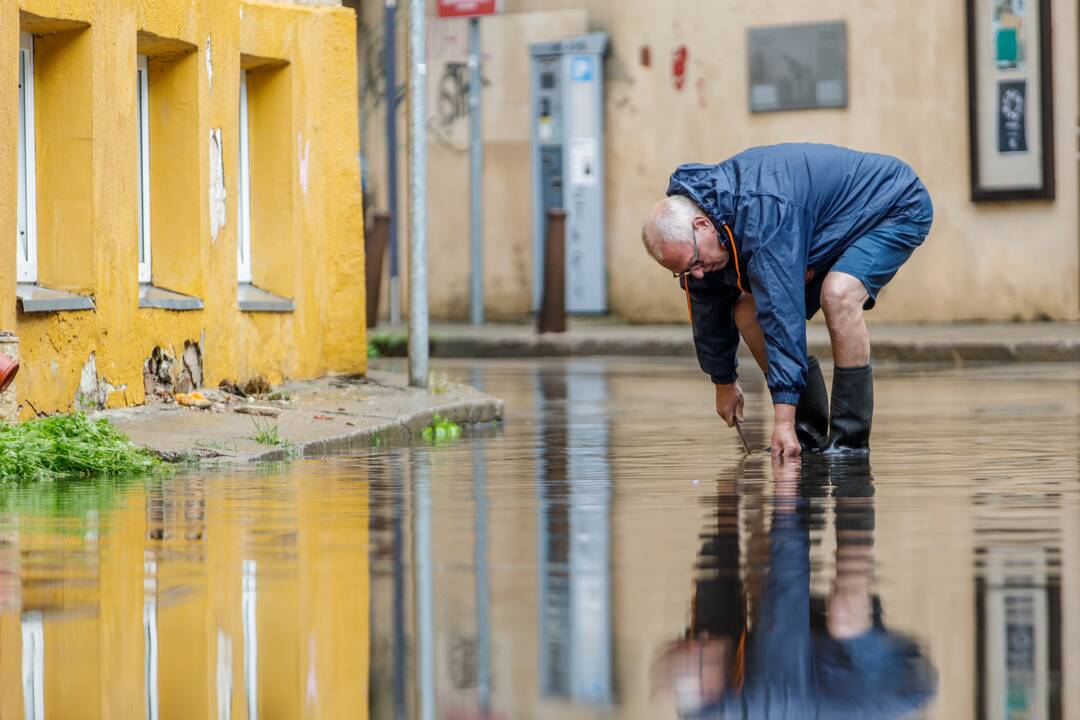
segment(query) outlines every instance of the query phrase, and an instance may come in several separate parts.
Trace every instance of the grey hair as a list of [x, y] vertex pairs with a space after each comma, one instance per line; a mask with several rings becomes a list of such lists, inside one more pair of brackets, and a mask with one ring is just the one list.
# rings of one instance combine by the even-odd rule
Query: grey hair
[[694, 218], [702, 212], [694, 202], [685, 196], [673, 195], [662, 200], [654, 206], [642, 224], [642, 241], [648, 253], [658, 262], [662, 262], [664, 255], [670, 245], [688, 245], [692, 243], [692, 229]]

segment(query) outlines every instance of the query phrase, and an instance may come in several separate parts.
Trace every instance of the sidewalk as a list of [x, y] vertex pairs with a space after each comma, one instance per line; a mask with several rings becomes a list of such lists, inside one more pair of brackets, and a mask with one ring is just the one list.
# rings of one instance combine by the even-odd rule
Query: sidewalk
[[[498, 357], [561, 357], [594, 355], [671, 356], [694, 355], [689, 325], [634, 325], [607, 318], [570, 318], [567, 333], [537, 336], [533, 324], [493, 323], [475, 327], [465, 323], [436, 323], [431, 326], [431, 354], [435, 357], [457, 358]], [[873, 359], [908, 362], [1080, 362], [1080, 322], [1040, 323], [878, 324], [870, 324]], [[403, 331], [381, 327], [370, 333], [370, 339], [385, 356], [404, 355]], [[808, 347], [811, 354], [828, 355], [830, 346], [825, 326], [819, 322], [808, 325]]]
[[[174, 404], [157, 403], [96, 413], [93, 417], [106, 417], [136, 444], [149, 449], [169, 461], [208, 461], [228, 464], [278, 460], [298, 455], [316, 455], [353, 446], [405, 442], [429, 424], [435, 414], [457, 423], [491, 422], [502, 417], [503, 403], [468, 386], [450, 383], [434, 392], [407, 387], [405, 376], [373, 370], [365, 378], [335, 377], [284, 383], [256, 400], [240, 398], [219, 390], [203, 390], [198, 404], [211, 406], [201, 409]], [[263, 440], [281, 439], [280, 443], [262, 444], [253, 439], [260, 429], [266, 432]]]

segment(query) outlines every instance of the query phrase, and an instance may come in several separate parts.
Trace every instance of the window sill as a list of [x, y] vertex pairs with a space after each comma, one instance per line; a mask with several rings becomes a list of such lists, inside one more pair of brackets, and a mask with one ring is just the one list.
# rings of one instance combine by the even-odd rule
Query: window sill
[[199, 298], [186, 295], [168, 290], [145, 283], [141, 283], [139, 287], [139, 307], [160, 309], [176, 311], [204, 310], [204, 302]]
[[17, 290], [16, 294], [18, 307], [24, 313], [42, 313], [68, 311], [92, 311], [96, 309], [92, 297], [64, 292], [47, 288], [40, 285], [29, 283], [17, 283]]
[[241, 283], [238, 287], [238, 298], [239, 310], [247, 312], [265, 312], [288, 313], [295, 311], [295, 304], [293, 300], [279, 296], [256, 287], [249, 283]]

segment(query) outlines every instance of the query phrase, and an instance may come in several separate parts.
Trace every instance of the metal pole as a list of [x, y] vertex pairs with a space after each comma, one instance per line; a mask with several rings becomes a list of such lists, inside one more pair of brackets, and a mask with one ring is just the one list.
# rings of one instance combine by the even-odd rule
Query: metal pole
[[471, 269], [470, 318], [472, 324], [477, 325], [484, 323], [483, 288], [482, 203], [483, 181], [483, 149], [481, 135], [481, 83], [480, 18], [474, 17], [469, 20], [469, 49], [467, 63], [470, 74], [468, 88], [468, 101], [470, 121], [470, 184], [471, 200], [470, 217], [471, 239]]
[[410, 252], [409, 261], [410, 278], [409, 333], [409, 383], [415, 387], [426, 387], [428, 378], [428, 360], [429, 346], [427, 290], [426, 193], [427, 168], [426, 157], [426, 88], [427, 74], [425, 38], [425, 0], [409, 0], [408, 38], [409, 64], [409, 171]]
[[387, 196], [390, 215], [389, 242], [390, 254], [390, 320], [393, 327], [401, 324], [397, 230], [398, 226], [397, 197], [397, 126], [396, 38], [395, 21], [397, 0], [386, 0], [384, 12], [384, 66], [386, 77]]

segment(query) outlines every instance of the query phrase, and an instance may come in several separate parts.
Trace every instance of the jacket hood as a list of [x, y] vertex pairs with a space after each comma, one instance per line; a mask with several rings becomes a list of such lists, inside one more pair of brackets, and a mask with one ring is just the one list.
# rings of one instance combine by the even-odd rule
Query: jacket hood
[[727, 174], [720, 165], [691, 163], [678, 166], [670, 178], [667, 195], [682, 195], [690, 198], [709, 216], [718, 227], [722, 224], [733, 225], [734, 215], [735, 193]]

